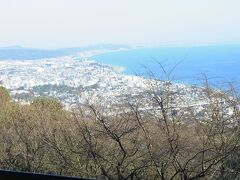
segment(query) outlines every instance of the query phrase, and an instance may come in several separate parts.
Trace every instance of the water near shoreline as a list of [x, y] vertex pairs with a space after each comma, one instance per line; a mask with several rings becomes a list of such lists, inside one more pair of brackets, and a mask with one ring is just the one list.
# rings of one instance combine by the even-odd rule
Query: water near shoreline
[[[167, 79], [163, 72], [161, 66], [165, 68], [166, 72], [172, 71], [170, 76], [174, 81], [178, 82], [196, 84], [200, 83], [200, 79], [203, 77], [203, 73], [207, 75], [211, 81], [218, 85], [220, 81], [222, 83], [234, 82], [235, 84], [239, 84], [240, 80], [240, 45], [224, 45], [220, 46], [213, 46], [179, 47], [170, 47], [148, 48], [136, 49], [127, 51], [107, 53], [91, 57], [98, 62], [106, 64], [110, 64], [116, 66], [124, 67], [123, 72], [125, 74], [137, 74], [147, 76], [150, 72], [162, 79]], [[160, 66], [158, 62], [162, 62]]]

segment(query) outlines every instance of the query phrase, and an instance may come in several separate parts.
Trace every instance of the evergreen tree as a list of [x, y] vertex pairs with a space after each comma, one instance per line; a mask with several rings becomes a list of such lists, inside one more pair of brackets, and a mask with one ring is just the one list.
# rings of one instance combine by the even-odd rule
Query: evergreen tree
[[0, 86], [0, 105], [3, 105], [9, 102], [10, 102], [11, 98], [11, 97], [8, 91], [5, 87]]

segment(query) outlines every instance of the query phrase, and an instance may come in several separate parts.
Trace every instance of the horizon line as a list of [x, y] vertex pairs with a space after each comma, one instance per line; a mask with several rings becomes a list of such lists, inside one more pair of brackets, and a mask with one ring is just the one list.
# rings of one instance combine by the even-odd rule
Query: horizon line
[[48, 48], [43, 47], [18, 45], [12, 45], [0, 46], [0, 50], [7, 49], [24, 49], [43, 50], [57, 50], [64, 49], [81, 48], [95, 46], [107, 45], [118, 46], [127, 46], [130, 48], [155, 48], [153, 47], [159, 48], [157, 47], [162, 48], [166, 47], [166, 48], [185, 47], [193, 47], [212, 46], [223, 46], [228, 45], [226, 46], [236, 45], [240, 45], [240, 42], [217, 42], [199, 43], [166, 43], [160, 42], [162, 43], [152, 43], [138, 44], [132, 45], [134, 44], [112, 43], [100, 43], [83, 45], [75, 46], [71, 46], [53, 47], [46, 47]]

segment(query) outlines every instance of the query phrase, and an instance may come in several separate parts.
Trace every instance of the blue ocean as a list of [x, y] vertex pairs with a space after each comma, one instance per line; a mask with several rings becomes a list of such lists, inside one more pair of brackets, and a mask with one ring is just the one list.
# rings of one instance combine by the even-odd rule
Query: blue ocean
[[215, 86], [225, 86], [232, 82], [236, 86], [238, 86], [240, 79], [240, 45], [210, 45], [212, 46], [172, 47], [166, 47], [144, 48], [130, 50], [126, 51], [114, 52], [98, 55], [93, 57], [94, 60], [101, 63], [124, 67], [123, 74], [134, 75], [153, 76], [163, 80], [169, 79], [176, 82], [195, 84], [201, 84], [204, 76], [206, 75], [211, 83]]

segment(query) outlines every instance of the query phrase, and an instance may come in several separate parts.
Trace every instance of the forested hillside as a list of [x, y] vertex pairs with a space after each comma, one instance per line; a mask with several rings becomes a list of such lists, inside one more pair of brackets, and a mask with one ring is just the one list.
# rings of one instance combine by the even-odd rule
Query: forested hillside
[[[233, 92], [219, 93], [206, 86], [205, 95], [209, 100], [209, 104], [202, 115], [191, 113], [191, 107], [180, 110], [175, 107], [171, 107], [171, 101], [175, 96], [166, 92], [160, 94], [156, 91], [151, 91], [151, 112], [139, 108], [140, 100], [134, 102], [130, 101], [125, 103], [125, 108], [116, 108], [96, 104], [90, 104], [66, 111], [58, 100], [44, 98], [36, 99], [29, 105], [21, 105], [13, 101], [4, 87], [0, 88], [0, 168], [23, 171], [56, 174], [114, 180], [141, 179], [215, 179], [239, 179], [240, 166], [239, 154], [240, 150], [239, 111], [239, 101]], [[226, 109], [231, 109], [231, 113], [226, 113]]]

